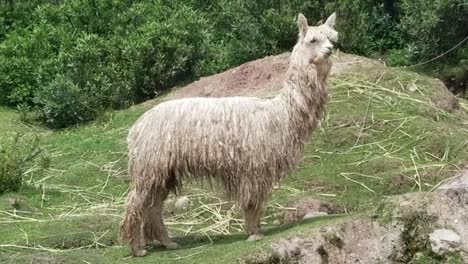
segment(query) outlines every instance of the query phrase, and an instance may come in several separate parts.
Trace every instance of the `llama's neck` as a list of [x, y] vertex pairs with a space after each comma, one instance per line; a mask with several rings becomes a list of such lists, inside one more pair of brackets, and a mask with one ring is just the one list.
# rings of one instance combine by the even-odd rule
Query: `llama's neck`
[[282, 99], [286, 101], [290, 123], [290, 131], [292, 138], [297, 144], [302, 145], [311, 133], [318, 125], [322, 116], [327, 98], [326, 82], [331, 68], [331, 63], [327, 61], [319, 65], [313, 64], [306, 65], [295, 63], [295, 59], [291, 59], [289, 68], [286, 74], [286, 78], [284, 83], [285, 87], [281, 95]]

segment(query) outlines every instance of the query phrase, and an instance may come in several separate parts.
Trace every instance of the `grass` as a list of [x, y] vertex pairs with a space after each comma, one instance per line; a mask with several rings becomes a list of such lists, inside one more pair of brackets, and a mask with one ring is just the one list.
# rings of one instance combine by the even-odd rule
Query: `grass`
[[[438, 107], [437, 102], [448, 96], [435, 80], [405, 70], [369, 68], [346, 74], [331, 80], [331, 98], [321, 127], [306, 146], [304, 157], [295, 171], [278, 186], [268, 204], [264, 222], [268, 229], [266, 239], [252, 244], [244, 241], [246, 236], [242, 231], [243, 219], [237, 207], [224, 200], [217, 187], [213, 192], [197, 184], [190, 185], [183, 191], [193, 202], [192, 211], [172, 213], [169, 205], [166, 217], [171, 233], [177, 236], [181, 248], [172, 252], [156, 248], [145, 258], [129, 258], [129, 250], [118, 243], [117, 231], [128, 186], [125, 139], [128, 127], [145, 111], [158, 102], [157, 100], [122, 111], [108, 113], [92, 124], [60, 131], [51, 131], [38, 126], [21, 123], [15, 110], [0, 107], [0, 121], [3, 128], [0, 133], [0, 144], [6, 142], [17, 132], [25, 134], [39, 134], [44, 151], [52, 160], [50, 168], [44, 173], [38, 173], [33, 167], [24, 174], [25, 184], [19, 192], [0, 195], [0, 262], [13, 263], [152, 263], [234, 263], [249, 252], [265, 247], [273, 240], [303, 232], [352, 215], [347, 215], [339, 218], [327, 217], [282, 227], [276, 223], [288, 202], [298, 196], [309, 195], [341, 205], [349, 212], [356, 214], [364, 213], [375, 208], [385, 196], [415, 191], [429, 191], [443, 180], [451, 176], [465, 164], [468, 151], [468, 130], [466, 112], [464, 108], [449, 112]], [[15, 201], [15, 210], [11, 201]]]

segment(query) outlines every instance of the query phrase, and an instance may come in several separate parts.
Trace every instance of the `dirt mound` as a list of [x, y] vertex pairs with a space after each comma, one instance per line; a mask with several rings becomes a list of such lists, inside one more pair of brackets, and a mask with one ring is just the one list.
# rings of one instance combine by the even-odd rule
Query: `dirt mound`
[[[268, 96], [281, 89], [283, 79], [288, 67], [290, 53], [284, 53], [279, 55], [266, 57], [265, 58], [249, 62], [227, 71], [201, 79], [177, 90], [172, 96], [172, 98], [195, 97], [199, 96], [204, 97], [243, 96]], [[339, 52], [332, 57], [333, 62], [332, 73], [332, 77], [352, 70], [356, 70], [367, 67], [385, 67], [376, 61], [362, 57]]]
[[[175, 89], [167, 96], [162, 100], [170, 100], [191, 97], [211, 97], [244, 96], [273, 97], [282, 87], [282, 82], [289, 65], [289, 59], [290, 53], [284, 53], [279, 55], [271, 56], [245, 63], [235, 68], [210, 76], [204, 77], [186, 86]], [[376, 78], [379, 79], [387, 73], [391, 73], [392, 69], [387, 67], [378, 61], [355, 55], [343, 53], [338, 51], [332, 57], [333, 66], [331, 72], [331, 81], [328, 83], [333, 83], [333, 79], [339, 79], [341, 75], [345, 75], [351, 73], [377, 75]], [[461, 108], [458, 100], [452, 93], [451, 94], [440, 80], [437, 85], [439, 89], [428, 98], [436, 107], [449, 112], [457, 111]], [[143, 104], [155, 105], [160, 102], [159, 100], [150, 100]]]

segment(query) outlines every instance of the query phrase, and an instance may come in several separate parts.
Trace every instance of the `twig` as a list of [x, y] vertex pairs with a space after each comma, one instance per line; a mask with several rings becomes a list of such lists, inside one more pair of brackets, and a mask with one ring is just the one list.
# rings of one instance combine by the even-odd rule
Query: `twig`
[[353, 149], [358, 143], [362, 135], [364, 128], [366, 124], [369, 110], [371, 101], [373, 96], [373, 93], [369, 98], [368, 103], [367, 105], [365, 114], [358, 137], [355, 142], [352, 148], [350, 149]]
[[406, 66], [408, 68], [416, 67], [421, 66], [436, 60], [442, 57], [451, 52], [460, 46], [465, 42], [468, 40], [468, 36], [456, 45], [447, 51], [431, 59], [414, 65]]
[[356, 183], [360, 185], [369, 191], [375, 194], [375, 191], [368, 187], [364, 184], [358, 181], [352, 179], [348, 177], [342, 173], [339, 174], [344, 177], [346, 179], [352, 182]]
[[419, 172], [419, 171], [415, 162], [413, 154], [410, 154], [415, 170], [416, 174], [415, 175], [415, 183], [417, 184], [419, 192], [420, 191], [422, 190], [421, 183], [421, 178]]

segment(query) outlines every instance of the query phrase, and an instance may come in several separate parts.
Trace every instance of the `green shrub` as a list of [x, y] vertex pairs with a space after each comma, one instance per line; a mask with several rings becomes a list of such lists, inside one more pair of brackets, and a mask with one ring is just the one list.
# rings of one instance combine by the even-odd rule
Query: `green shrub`
[[6, 192], [11, 191], [17, 191], [21, 187], [22, 181], [22, 172], [20, 164], [20, 159], [16, 149], [16, 138], [12, 145], [13, 146], [6, 146], [0, 145], [0, 195]]
[[[401, 20], [400, 18], [399, 28], [401, 31], [401, 35], [405, 44], [404, 48], [412, 55], [411, 62], [415, 62], [429, 59], [441, 54], [453, 47], [468, 35], [468, 1], [464, 0], [440, 0], [436, 1], [414, 0], [403, 0], [399, 2]], [[456, 53], [450, 55], [453, 57]]]
[[31, 97], [30, 93], [34, 90], [35, 84], [35, 80], [34, 73], [35, 67], [28, 55], [32, 51], [30, 47], [31, 42], [26, 37], [27, 31], [22, 32], [15, 32], [10, 35], [8, 39], [0, 44], [0, 103], [5, 104], [14, 104], [18, 103], [23, 99], [29, 98]]
[[327, 13], [337, 12], [338, 19], [337, 20], [337, 28], [339, 28], [340, 39], [339, 42], [340, 47], [345, 50], [350, 50], [354, 49], [357, 53], [364, 54], [370, 54], [373, 48], [372, 45], [372, 34], [369, 34], [372, 23], [370, 13], [372, 11], [373, 1], [359, 1], [345, 0], [343, 1], [331, 1], [326, 3], [325, 8], [328, 12]]
[[[23, 181], [23, 175], [27, 168], [31, 166], [32, 161], [38, 158], [42, 151], [42, 150], [39, 146], [39, 139], [37, 136], [29, 137], [17, 135], [12, 140], [10, 144], [0, 144], [0, 195], [6, 192], [17, 191], [21, 188]], [[41, 165], [42, 169], [48, 167], [47, 156], [41, 155], [42, 160]]]
[[[199, 63], [206, 55], [206, 41], [209, 37], [207, 31], [209, 27], [208, 21], [202, 13], [194, 11], [183, 5], [179, 5], [176, 9], [171, 11], [164, 8], [152, 10], [151, 20], [139, 26], [122, 44], [125, 54], [120, 54], [116, 56], [118, 60], [120, 55], [124, 55], [123, 59], [130, 67], [125, 70], [132, 74], [130, 78], [135, 102], [139, 102], [153, 97], [162, 91], [182, 82], [192, 80], [195, 76], [195, 72]], [[141, 8], [137, 5], [128, 15], [133, 16], [133, 12], [139, 13]]]
[[412, 55], [412, 50], [410, 49], [392, 49], [388, 51], [387, 52], [386, 56], [386, 60], [389, 65], [396, 66], [402, 66], [407, 65], [411, 61]]
[[37, 93], [36, 98], [36, 102], [40, 107], [39, 113], [41, 118], [46, 121], [50, 127], [59, 128], [90, 120], [96, 117], [99, 109], [92, 108], [92, 103], [90, 104], [96, 98], [89, 98], [80, 90], [79, 86], [66, 76], [62, 75], [57, 75], [55, 79], [49, 83], [49, 85], [40, 89]]
[[75, 39], [73, 44], [69, 41], [65, 41], [66, 45], [62, 46], [58, 55], [51, 60], [46, 61], [48, 67], [42, 67], [42, 71], [38, 71], [38, 85], [34, 97], [34, 102], [38, 107], [41, 118], [51, 127], [60, 128], [91, 120], [107, 109], [119, 109], [153, 97], [160, 92], [182, 81], [192, 79], [197, 65], [205, 53], [204, 47], [207, 23], [203, 16], [187, 8], [181, 6], [165, 18], [161, 17], [168, 11], [161, 9], [149, 9], [145, 6], [136, 5], [118, 18], [123, 21], [143, 15], [147, 15], [155, 20], [140, 25], [134, 30], [116, 27], [117, 33], [111, 37], [96, 34], [80, 33], [71, 36], [67, 31], [63, 31], [65, 39]]
[[61, 1], [47, 0], [32, 0], [24, 1], [4, 0], [0, 2], [0, 41], [2, 41], [8, 33], [16, 30], [17, 29], [23, 29], [29, 26], [31, 22], [30, 17], [31, 13], [40, 5], [46, 3], [57, 3]]
[[[36, 0], [32, 1], [0, 1], [0, 104], [12, 105], [27, 104], [37, 110], [42, 121], [52, 127], [59, 128], [95, 119], [103, 110], [123, 108], [148, 99], [173, 86], [183, 84], [203, 75], [213, 74], [251, 60], [292, 49], [297, 37], [296, 19], [299, 12], [304, 13], [312, 25], [334, 12], [338, 12], [339, 48], [345, 51], [371, 56], [385, 54], [390, 65], [406, 65], [429, 59], [449, 49], [468, 34], [468, 3], [464, 0], [413, 1], [405, 0], [399, 1], [387, 0], [380, 2], [365, 0], [318, 1], [232, 0], [201, 1], [197, 0], [172, 1], [154, 0], [149, 1], [137, 0]], [[466, 59], [459, 52], [452, 52], [444, 57], [461, 66]], [[468, 50], [466, 45], [458, 50]]]

